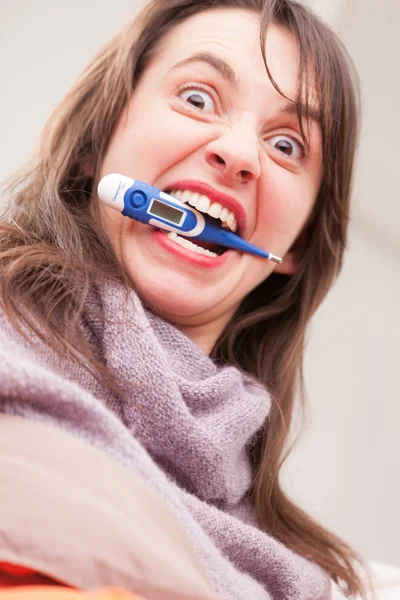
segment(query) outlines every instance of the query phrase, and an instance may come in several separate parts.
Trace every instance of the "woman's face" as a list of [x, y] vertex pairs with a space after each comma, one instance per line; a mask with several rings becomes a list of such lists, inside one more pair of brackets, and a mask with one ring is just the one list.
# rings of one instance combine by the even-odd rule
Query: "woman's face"
[[[312, 210], [322, 177], [321, 133], [317, 121], [310, 121], [310, 147], [305, 154], [295, 104], [284, 98], [273, 86], [267, 75], [259, 44], [259, 17], [253, 13], [239, 9], [221, 8], [206, 11], [190, 18], [174, 28], [163, 40], [156, 55], [145, 71], [115, 130], [100, 170], [100, 177], [115, 172], [146, 182], [163, 190], [172, 190], [195, 203], [201, 200], [200, 210], [205, 211], [216, 202], [221, 205], [210, 209], [217, 219], [219, 210], [226, 208], [221, 215], [234, 229], [233, 214], [238, 222], [240, 235], [254, 244], [285, 259], [280, 267], [265, 259], [231, 250], [218, 257], [207, 257], [184, 248], [154, 228], [122, 216], [111, 208], [100, 206], [102, 224], [135, 288], [145, 300], [186, 333], [208, 352], [244, 297], [270, 275], [273, 270], [291, 274], [297, 267], [296, 241]], [[297, 57], [296, 44], [291, 34], [282, 27], [271, 25], [266, 42], [267, 59], [276, 82], [288, 98], [296, 97]]]

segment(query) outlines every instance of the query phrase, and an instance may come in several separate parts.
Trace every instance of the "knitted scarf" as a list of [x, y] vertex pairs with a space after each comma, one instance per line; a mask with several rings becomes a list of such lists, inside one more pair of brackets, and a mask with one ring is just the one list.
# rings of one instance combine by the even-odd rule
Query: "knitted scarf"
[[209, 579], [220, 598], [229, 600], [329, 600], [330, 584], [327, 577], [318, 566], [297, 555], [257, 527], [254, 512], [247, 499], [253, 475], [249, 454], [256, 435], [266, 424], [271, 402], [267, 391], [254, 379], [230, 365], [216, 364], [177, 328], [146, 309], [133, 291], [128, 298], [121, 286], [106, 284], [92, 291], [86, 304], [82, 327], [96, 354], [110, 370], [123, 380], [123, 399], [100, 383], [86, 370], [46, 349], [38, 340], [29, 345], [0, 314], [0, 411], [20, 415], [54, 425], [101, 449], [141, 477], [163, 497], [182, 523], [205, 566]]

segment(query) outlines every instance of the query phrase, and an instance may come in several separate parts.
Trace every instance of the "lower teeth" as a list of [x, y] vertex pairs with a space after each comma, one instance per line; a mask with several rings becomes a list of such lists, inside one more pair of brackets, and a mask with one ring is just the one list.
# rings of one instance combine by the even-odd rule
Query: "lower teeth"
[[187, 239], [180, 236], [174, 232], [166, 233], [167, 237], [168, 237], [176, 243], [180, 245], [186, 249], [190, 250], [198, 254], [204, 255], [210, 257], [218, 257], [218, 254], [197, 245]]

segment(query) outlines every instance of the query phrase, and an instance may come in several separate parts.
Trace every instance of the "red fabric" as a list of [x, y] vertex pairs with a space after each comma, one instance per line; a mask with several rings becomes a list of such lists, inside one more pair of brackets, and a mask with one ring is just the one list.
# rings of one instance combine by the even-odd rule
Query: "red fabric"
[[15, 588], [10, 588], [6, 590], [0, 590], [0, 600], [145, 600], [145, 598], [134, 595], [119, 589], [108, 588], [99, 590], [95, 592], [91, 592], [87, 593], [68, 588], [49, 586], [22, 586]]
[[44, 585], [63, 586], [63, 584], [47, 576], [26, 567], [6, 562], [0, 562], [0, 588], [8, 587]]
[[145, 600], [145, 598], [127, 592], [123, 590], [110, 588], [87, 593], [74, 589], [29, 568], [23, 566], [5, 562], [0, 562], [0, 600]]

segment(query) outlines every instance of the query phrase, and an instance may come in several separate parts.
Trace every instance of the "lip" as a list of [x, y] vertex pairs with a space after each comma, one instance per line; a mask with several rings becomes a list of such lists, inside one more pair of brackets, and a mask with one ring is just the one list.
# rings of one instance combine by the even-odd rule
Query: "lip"
[[218, 257], [208, 257], [204, 255], [198, 254], [188, 250], [176, 243], [159, 230], [155, 229], [152, 233], [153, 238], [165, 249], [191, 264], [208, 269], [216, 268], [222, 266], [235, 251], [231, 250], [228, 250]]
[[217, 202], [235, 214], [238, 226], [238, 235], [242, 235], [246, 231], [247, 217], [246, 213], [243, 207], [235, 198], [217, 190], [208, 184], [196, 180], [186, 179], [174, 182], [163, 188], [166, 190], [186, 190], [206, 195], [212, 202]]

